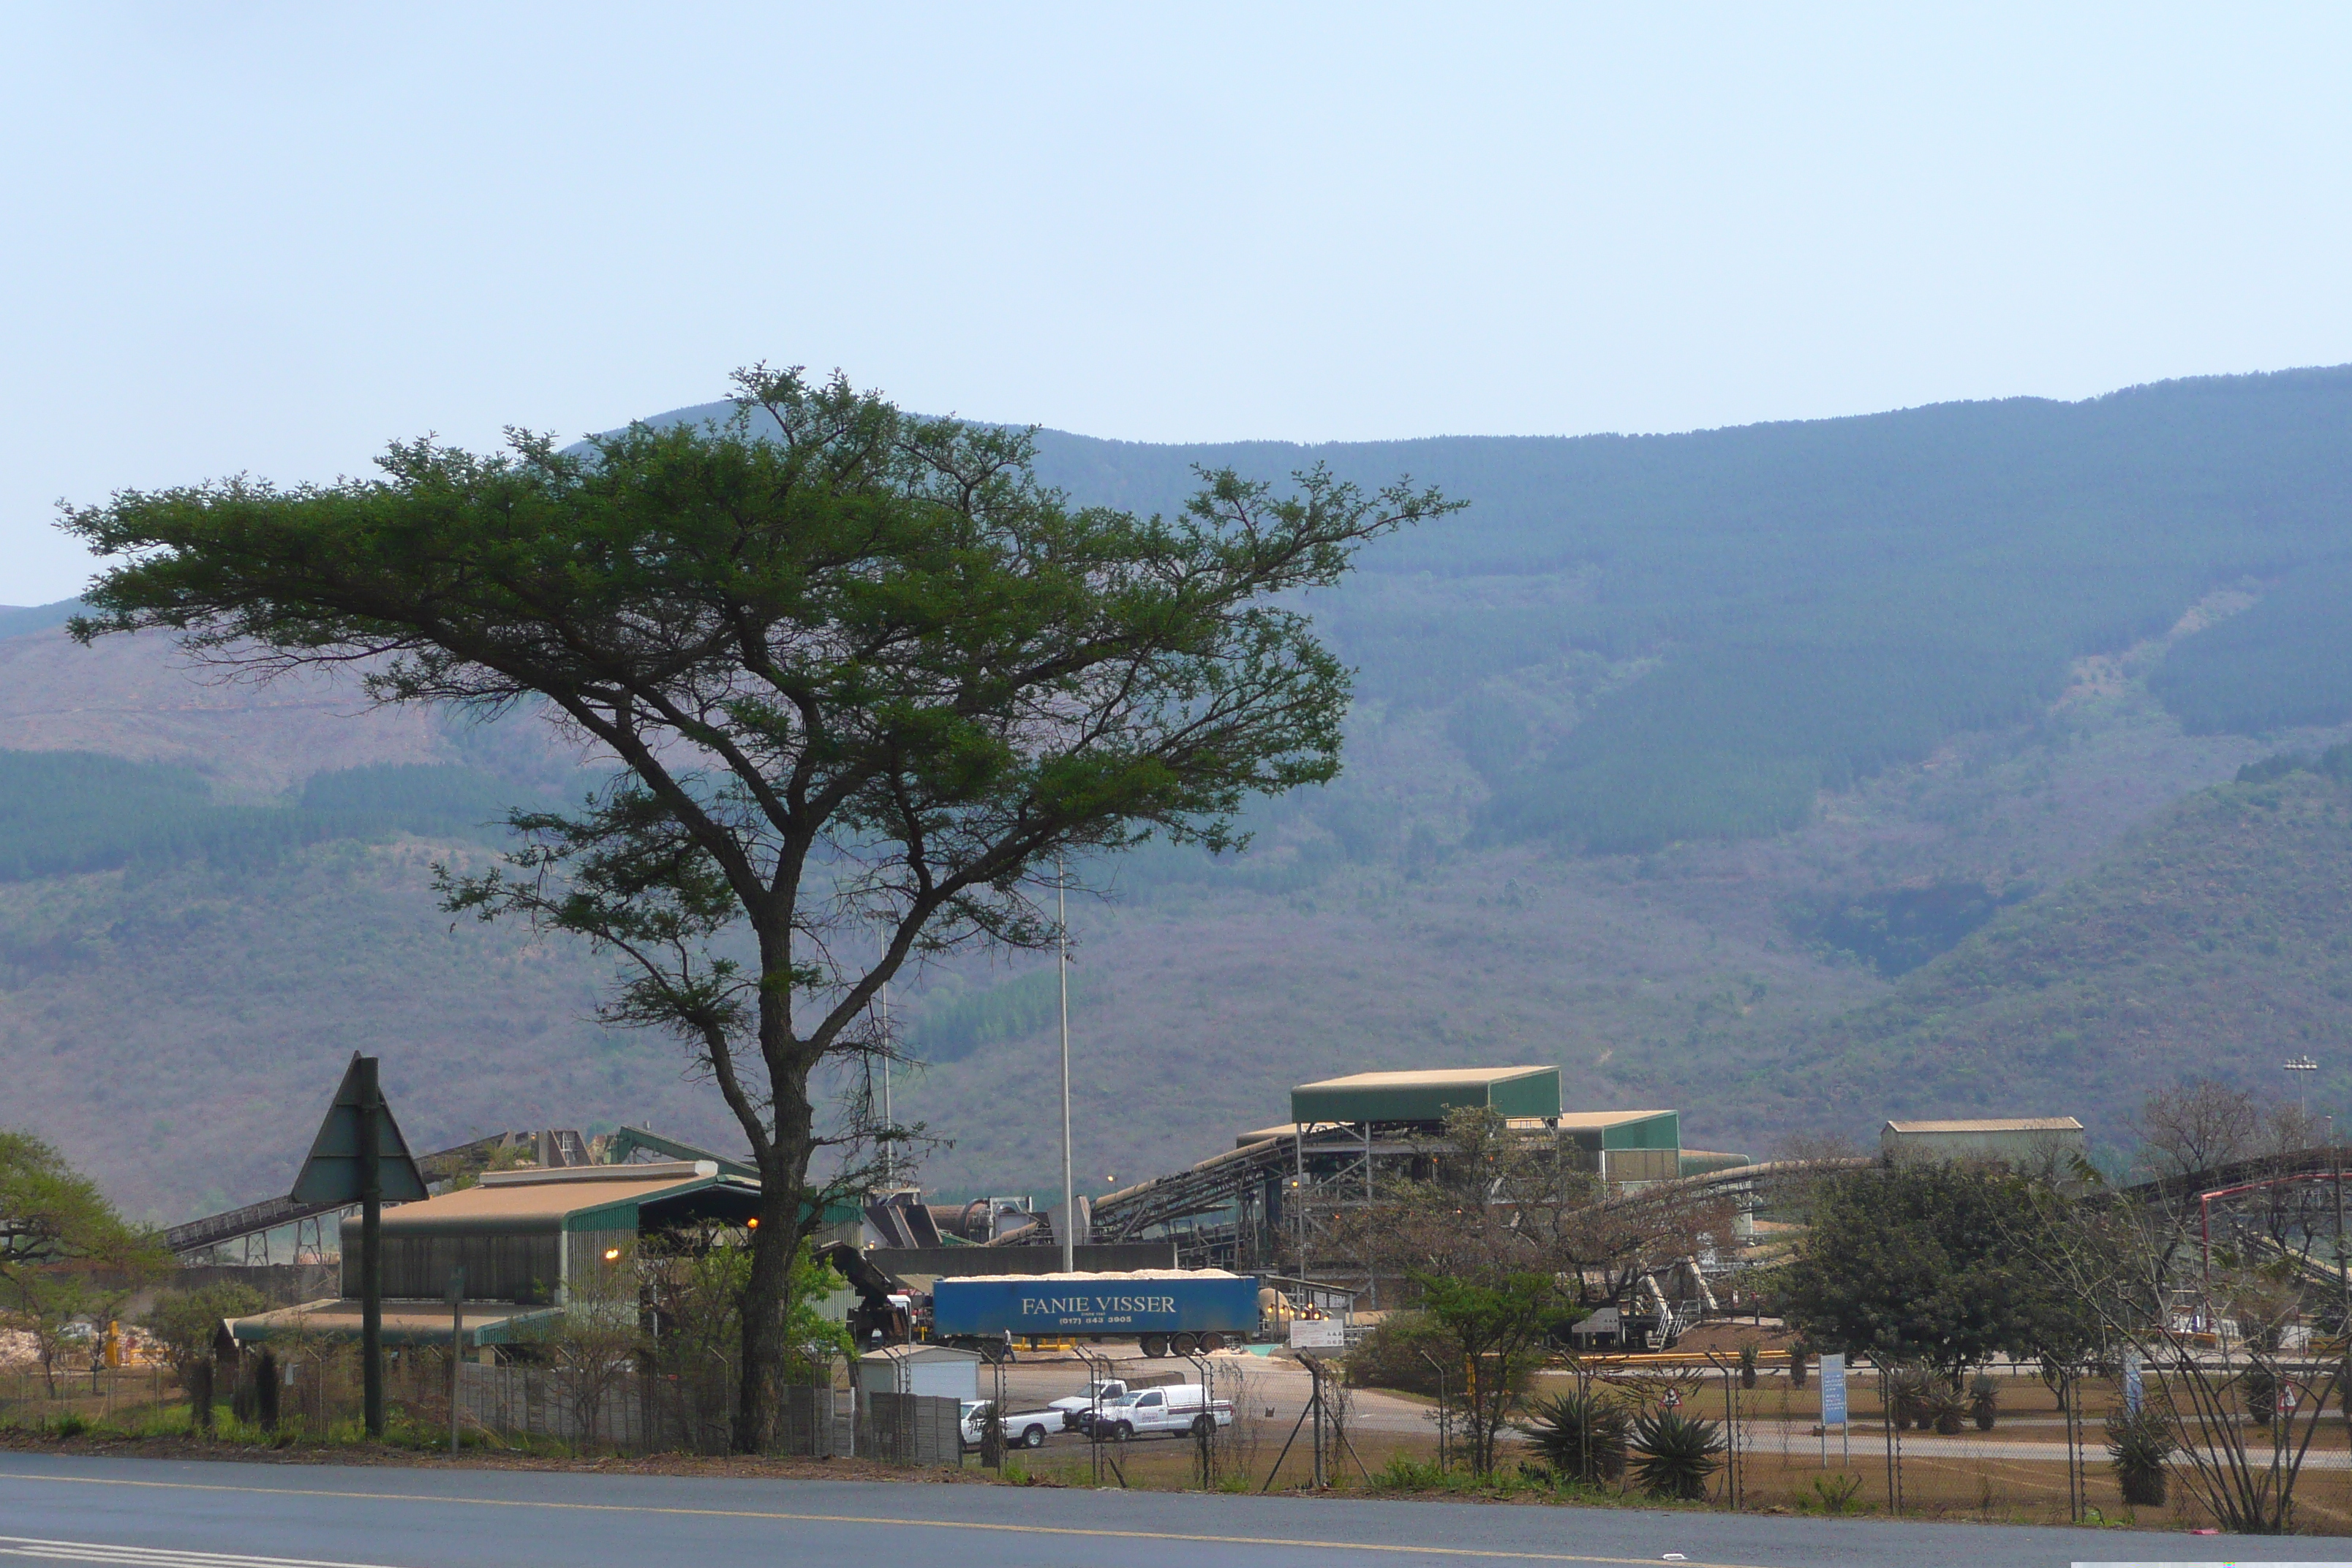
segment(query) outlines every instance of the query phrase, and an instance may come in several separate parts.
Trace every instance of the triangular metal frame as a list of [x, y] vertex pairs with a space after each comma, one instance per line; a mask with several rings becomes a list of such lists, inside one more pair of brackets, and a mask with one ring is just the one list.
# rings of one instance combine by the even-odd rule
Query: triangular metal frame
[[[289, 1198], [295, 1202], [357, 1204], [362, 1200], [362, 1056], [355, 1052], [293, 1186]], [[428, 1196], [425, 1183], [390, 1110], [379, 1093], [373, 1110], [381, 1201], [394, 1203], [420, 1201]]]

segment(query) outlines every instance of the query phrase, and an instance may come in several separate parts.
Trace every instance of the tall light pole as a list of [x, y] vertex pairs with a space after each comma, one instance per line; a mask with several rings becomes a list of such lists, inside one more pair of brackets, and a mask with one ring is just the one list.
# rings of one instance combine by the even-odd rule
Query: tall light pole
[[1076, 1225], [1072, 1131], [1070, 1049], [1067, 974], [1066, 900], [1063, 858], [1056, 855], [1057, 931], [1057, 973], [1059, 991], [1062, 1129], [1063, 1223], [1060, 1226], [1063, 1272], [1075, 1272]]
[[2318, 1065], [2315, 1058], [2307, 1055], [2289, 1058], [2282, 1064], [2283, 1068], [2294, 1078], [2298, 1084], [2299, 1106], [2306, 1117], [2308, 1109], [2307, 1097], [2308, 1076], [2317, 1070]]

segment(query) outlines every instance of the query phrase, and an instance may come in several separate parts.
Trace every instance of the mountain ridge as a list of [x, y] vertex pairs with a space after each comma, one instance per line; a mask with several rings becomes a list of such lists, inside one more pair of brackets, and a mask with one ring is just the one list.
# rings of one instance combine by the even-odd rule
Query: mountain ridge
[[[1077, 1006], [1079, 1164], [1092, 1184], [1187, 1164], [1279, 1116], [1288, 1084], [1335, 1070], [1499, 1059], [1556, 1060], [1580, 1104], [1676, 1103], [1694, 1142], [1760, 1151], [1789, 1130], [1867, 1133], [1874, 1115], [1929, 1105], [1936, 1051], [1904, 1014], [2009, 921], [2029, 921], [2179, 806], [2283, 747], [2316, 752], [2352, 736], [2345, 612], [2326, 591], [2352, 542], [2352, 368], [2252, 379], [2200, 378], [2070, 405], [2032, 398], [1664, 437], [1446, 438], [1347, 447], [1364, 479], [1392, 478], [1399, 455], [1479, 503], [1465, 520], [1367, 552], [1358, 577], [1312, 608], [1360, 679], [1339, 782], [1253, 811], [1254, 851], [1224, 864], [1157, 846], [1094, 871], [1112, 897], [1073, 904], [1083, 977]], [[526, 720], [485, 727], [368, 705], [348, 684], [209, 685], [152, 637], [74, 647], [52, 624], [0, 637], [0, 752], [87, 753], [194, 773], [220, 805], [296, 815], [236, 820], [292, 836], [265, 851], [129, 851], [91, 871], [0, 879], [0, 1063], [32, 1116], [139, 1212], [170, 1219], [281, 1184], [342, 1053], [383, 1052], [414, 1138], [461, 1137], [527, 1120], [587, 1126], [645, 1120], [720, 1147], [735, 1136], [669, 1047], [594, 1024], [603, 959], [509, 931], [452, 929], [429, 893], [430, 861], [487, 853], [474, 812], [567, 787], [579, 759]], [[900, 1005], [935, 1059], [901, 1079], [898, 1106], [947, 1138], [929, 1178], [957, 1191], [1020, 1191], [1052, 1167], [1054, 1061], [1029, 961], [946, 965], [908, 979]], [[1995, 1006], [1980, 1046], [2019, 1109], [2116, 1113], [2108, 1084], [2137, 1084], [2128, 1038]], [[1059, 437], [1040, 441], [1044, 477], [1142, 507], [1181, 494], [1186, 462], [1244, 447], [1138, 447]], [[310, 779], [413, 783], [444, 805], [298, 821]], [[2276, 1033], [2252, 1022], [2205, 1054], [2210, 1071], [2266, 1084]], [[2255, 965], [2216, 976], [2209, 1023], [2262, 1006]], [[2074, 1028], [2071, 1060], [2027, 1055], [2015, 1035]], [[1952, 1082], [1942, 1092], [1973, 1109], [1988, 1088]], [[1267, 479], [1283, 444], [1251, 444]]]

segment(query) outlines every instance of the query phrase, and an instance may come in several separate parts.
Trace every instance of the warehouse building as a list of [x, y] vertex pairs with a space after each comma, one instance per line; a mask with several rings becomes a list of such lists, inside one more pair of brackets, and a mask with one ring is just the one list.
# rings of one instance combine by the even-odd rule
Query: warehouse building
[[2086, 1154], [2084, 1129], [2076, 1118], [2060, 1117], [1886, 1121], [1881, 1132], [1882, 1157], [1887, 1164], [1917, 1161], [2003, 1163], [2019, 1170], [2063, 1170]]
[[[604, 1294], [603, 1285], [625, 1279], [621, 1266], [645, 1233], [708, 1220], [742, 1226], [757, 1217], [758, 1187], [707, 1161], [530, 1169], [485, 1174], [474, 1186], [386, 1209], [381, 1218], [382, 1289], [386, 1342], [448, 1342], [452, 1310], [443, 1303], [454, 1272], [463, 1268], [467, 1344], [473, 1348], [504, 1344]], [[359, 1332], [360, 1220], [353, 1216], [342, 1227], [342, 1296], [232, 1321], [229, 1331], [242, 1343], [290, 1333]], [[632, 1278], [623, 1289], [633, 1311], [637, 1293]]]
[[1357, 1127], [1376, 1142], [1386, 1133], [1425, 1134], [1439, 1131], [1450, 1111], [1467, 1107], [1492, 1109], [1522, 1131], [1552, 1132], [1576, 1166], [1613, 1183], [1668, 1180], [1683, 1173], [1679, 1115], [1673, 1110], [1564, 1110], [1558, 1067], [1515, 1066], [1360, 1073], [1297, 1086], [1291, 1092], [1293, 1128], [1262, 1130], [1244, 1140], [1308, 1131], [1319, 1126]]

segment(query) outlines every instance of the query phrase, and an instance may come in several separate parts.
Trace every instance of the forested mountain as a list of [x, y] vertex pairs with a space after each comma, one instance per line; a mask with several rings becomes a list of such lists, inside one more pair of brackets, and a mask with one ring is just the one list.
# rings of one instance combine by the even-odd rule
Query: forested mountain
[[[2289, 753], [2242, 771], [2241, 780], [2194, 795], [2116, 846], [2093, 872], [1999, 916], [1880, 1003], [1804, 1035], [1781, 1072], [1792, 1101], [1853, 1106], [1874, 1113], [1967, 1114], [2009, 1105], [2018, 1083], [2079, 1081], [2071, 1109], [2110, 1128], [2152, 1088], [2222, 1066], [2263, 1079], [2289, 1057], [2341, 1058], [2352, 1007], [2352, 745], [2312, 756]], [[2341, 1061], [2330, 1060], [2330, 1087], [2340, 1092]]]
[[[1695, 1142], [1758, 1148], [1793, 1130], [1866, 1132], [1884, 1113], [2008, 1109], [2107, 1115], [2173, 1058], [2090, 1016], [2121, 970], [2057, 941], [2100, 899], [2186, 910], [2201, 882], [2129, 871], [2156, 839], [2226, 858], [2214, 812], [2278, 810], [2246, 822], [2324, 836], [2324, 772], [2235, 785], [2240, 768], [2287, 748], [2317, 756], [2352, 731], [2352, 369], [2166, 384], [2074, 405], [2022, 400], [1669, 437], [1156, 447], [1040, 432], [1041, 468], [1077, 501], [1172, 509], [1202, 464], [1274, 479], [1318, 461], [1368, 485], [1407, 472], [1474, 503], [1465, 514], [1367, 551], [1358, 577], [1312, 607], [1360, 676], [1343, 779], [1257, 812], [1255, 847], [1228, 862], [1151, 847], [1097, 870], [1107, 899], [1076, 906], [1081, 1163], [1097, 1183], [1195, 1159], [1279, 1115], [1287, 1084], [1328, 1070], [1448, 1061], [1559, 1060], [1579, 1100], [1680, 1104]], [[15, 1119], [47, 1127], [138, 1207], [166, 1216], [282, 1185], [342, 1053], [373, 1045], [419, 1142], [497, 1125], [651, 1119], [694, 1137], [724, 1137], [726, 1121], [663, 1042], [611, 1035], [587, 1020], [601, 963], [437, 916], [425, 882], [433, 858], [488, 854], [499, 807], [576, 788], [577, 764], [520, 719], [485, 728], [365, 710], [348, 688], [207, 684], [146, 637], [74, 648], [50, 609], [0, 613], [0, 1060]], [[1050, 980], [1032, 965], [970, 963], [901, 988], [916, 1073], [899, 1100], [953, 1142], [929, 1167], [942, 1186], [1020, 1190], [1051, 1169]], [[2180, 961], [2196, 976], [2201, 1067], [2265, 1082], [2284, 1035], [2270, 968]], [[2317, 907], [2308, 877], [2275, 889], [2298, 910]], [[2332, 1062], [2314, 1096], [2352, 1089]], [[2249, 870], [2250, 910], [2274, 894]]]
[[[1041, 432], [1041, 471], [1076, 500], [1149, 510], [1180, 506], [1198, 464], [1272, 479], [1317, 462], [1369, 487], [1406, 473], [1473, 502], [1468, 511], [1366, 551], [1359, 577], [1323, 608], [1333, 635], [1361, 671], [1360, 696], [1397, 710], [1443, 709], [1451, 735], [1490, 790], [1475, 828], [1493, 840], [1558, 839], [1601, 851], [1647, 849], [1690, 837], [1754, 837], [1802, 823], [1822, 788], [1840, 789], [1891, 763], [1918, 761], [1948, 735], [2026, 721], [2057, 696], [2074, 658], [2118, 651], [2163, 632], [2206, 593], [2247, 580], [2265, 586], [2262, 601], [2222, 637], [2181, 649], [2157, 686], [2167, 703], [2203, 731], [2338, 722], [2352, 707], [2352, 369], [2166, 383], [2073, 405], [2022, 399], [1664, 437], [1438, 439], [1299, 447], [1265, 442], [1160, 448]], [[709, 419], [721, 405], [662, 416]]]

